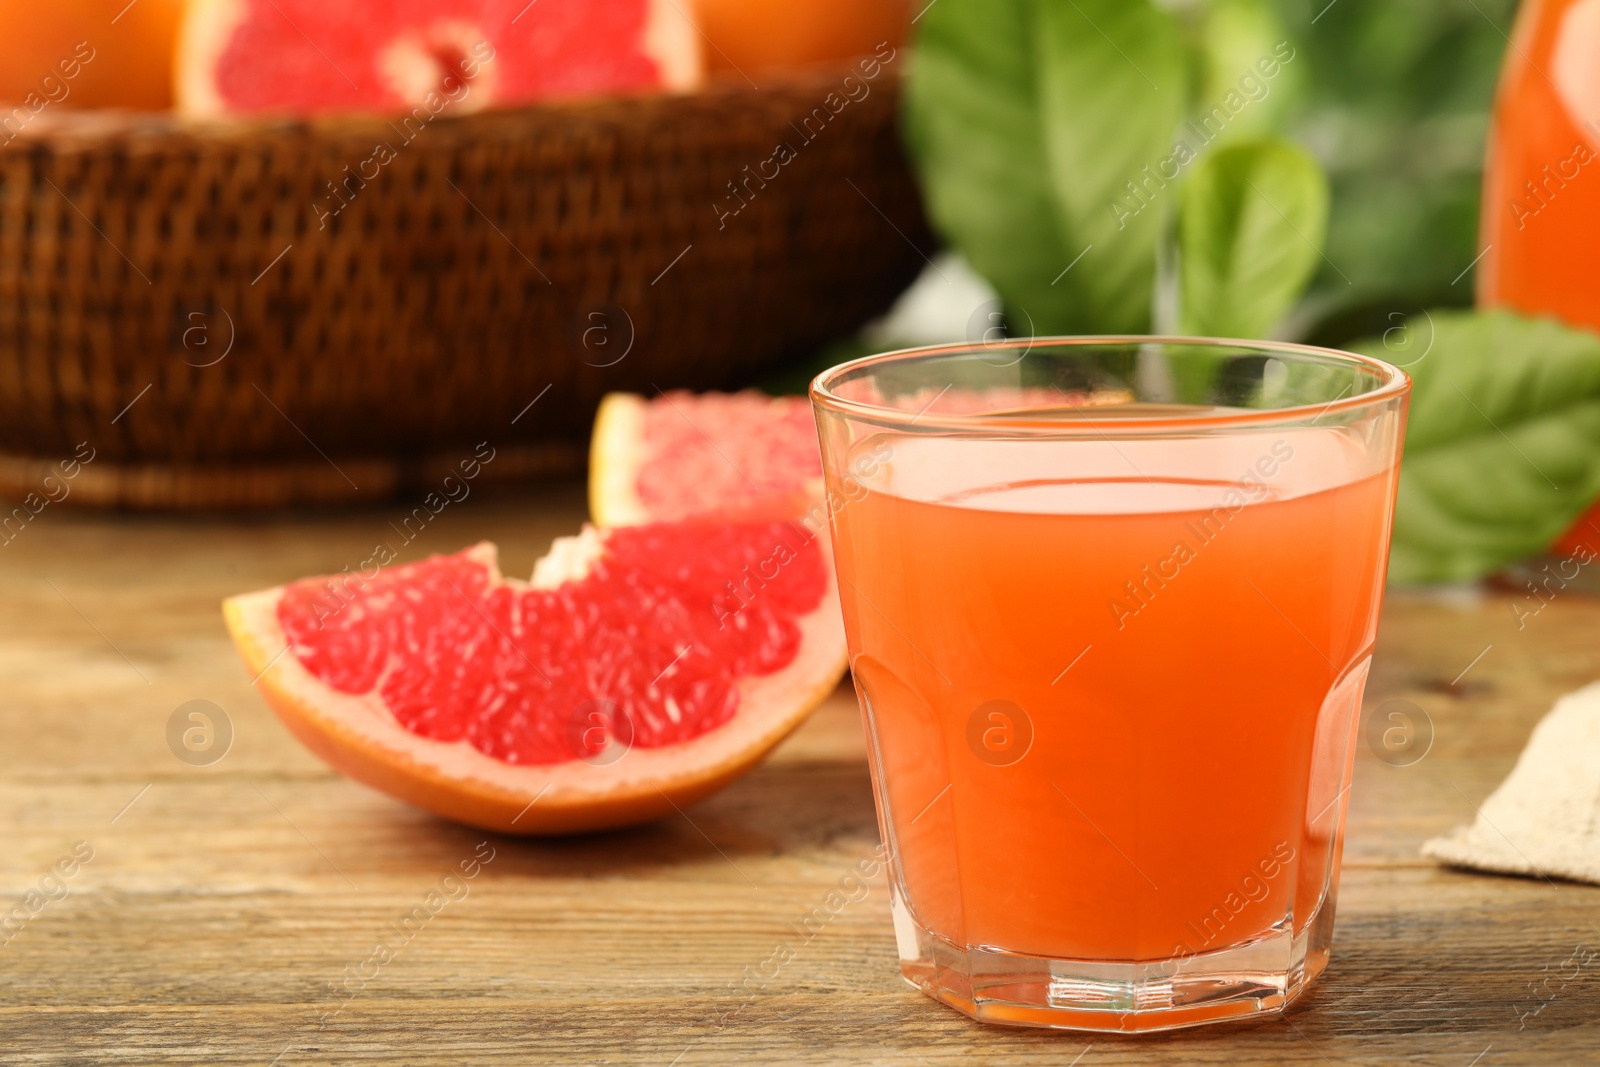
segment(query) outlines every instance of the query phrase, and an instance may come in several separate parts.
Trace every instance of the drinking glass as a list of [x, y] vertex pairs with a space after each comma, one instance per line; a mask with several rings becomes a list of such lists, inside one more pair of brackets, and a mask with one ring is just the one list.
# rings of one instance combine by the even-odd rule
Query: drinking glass
[[1384, 581], [1409, 380], [1398, 368], [1364, 356], [1296, 345], [1185, 338], [1043, 338], [873, 355], [829, 370], [813, 383], [840, 591], [889, 872], [895, 933], [904, 976], [931, 996], [982, 1021], [1097, 1030], [1156, 1030], [1282, 1010], [1327, 964], [1354, 745]]

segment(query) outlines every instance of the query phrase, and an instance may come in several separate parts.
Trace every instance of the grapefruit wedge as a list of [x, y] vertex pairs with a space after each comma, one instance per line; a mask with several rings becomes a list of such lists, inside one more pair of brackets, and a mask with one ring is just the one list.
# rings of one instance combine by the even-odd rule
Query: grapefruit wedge
[[[769, 396], [752, 390], [732, 394], [672, 392], [649, 398], [627, 393], [611, 393], [602, 400], [591, 441], [589, 495], [591, 515], [604, 527], [681, 519], [694, 514], [733, 517], [779, 514], [804, 517], [807, 527], [821, 533], [837, 500], [826, 503], [817, 427], [807, 396]], [[1125, 389], [1110, 389], [1088, 392], [1035, 387], [977, 391], [946, 386], [897, 399], [910, 410], [956, 414], [1087, 407], [1127, 403], [1133, 398]], [[884, 402], [882, 397], [863, 393], [858, 399]]]
[[376, 0], [191, 0], [179, 39], [174, 82], [179, 110], [199, 116], [272, 112], [302, 115], [334, 111], [395, 111], [426, 105], [421, 122], [444, 110], [461, 111], [561, 97], [694, 86], [702, 76], [698, 31], [674, 0]]
[[450, 819], [506, 833], [555, 834], [604, 829], [662, 818], [718, 789], [760, 760], [839, 683], [847, 658], [827, 540], [790, 521], [713, 522], [692, 520], [600, 530], [557, 540], [528, 583], [500, 576], [493, 544], [401, 566], [307, 580], [229, 599], [223, 607], [228, 630], [264, 697], [296, 737], [332, 766], [359, 781]]
[[824, 488], [817, 431], [809, 399], [802, 397], [771, 397], [751, 390], [733, 394], [672, 392], [650, 399], [630, 393], [611, 393], [601, 403], [591, 443], [589, 496], [591, 513], [601, 526], [620, 526], [709, 514], [724, 516], [775, 514], [799, 515], [823, 496]]

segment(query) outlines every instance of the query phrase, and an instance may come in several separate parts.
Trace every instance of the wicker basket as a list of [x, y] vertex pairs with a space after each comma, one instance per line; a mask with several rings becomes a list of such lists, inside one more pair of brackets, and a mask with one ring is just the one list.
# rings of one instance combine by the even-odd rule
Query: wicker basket
[[[485, 477], [522, 478], [578, 468], [596, 402], [606, 391], [728, 387], [849, 331], [883, 308], [915, 274], [931, 241], [895, 132], [897, 88], [887, 74], [836, 115], [822, 105], [847, 71], [817, 71], [757, 91], [724, 86], [691, 96], [632, 98], [452, 117], [405, 129], [382, 119], [194, 127], [164, 118], [48, 114], [0, 151], [0, 494], [21, 496], [86, 441], [95, 454], [72, 481], [72, 502], [151, 508], [246, 507], [383, 498], [416, 481], [433, 481], [487, 440], [496, 453]], [[795, 150], [786, 163], [770, 163], [780, 142]]]

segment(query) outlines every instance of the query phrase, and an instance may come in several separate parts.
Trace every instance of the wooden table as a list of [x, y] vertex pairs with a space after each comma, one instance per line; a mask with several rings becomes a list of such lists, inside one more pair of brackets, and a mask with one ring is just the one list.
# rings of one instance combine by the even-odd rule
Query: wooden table
[[[331, 774], [276, 723], [233, 654], [218, 614], [221, 597], [357, 562], [410, 505], [330, 516], [203, 518], [104, 516], [51, 506], [0, 554], [0, 702], [4, 718], [0, 900], [8, 908], [42, 885], [52, 894], [0, 948], [0, 1062], [24, 1064], [595, 1063], [865, 1063], [1250, 1064], [1411, 1063], [1453, 1066], [1600, 1061], [1600, 959], [1538, 1000], [1529, 984], [1560, 974], [1577, 946], [1600, 948], [1600, 888], [1445, 871], [1418, 856], [1420, 842], [1465, 820], [1505, 774], [1552, 698], [1600, 674], [1600, 602], [1565, 593], [1518, 631], [1508, 594], [1461, 600], [1391, 596], [1366, 709], [1403, 697], [1425, 709], [1437, 733], [1430, 752], [1413, 766], [1388, 766], [1362, 746], [1357, 765], [1333, 961], [1321, 984], [1283, 1019], [1140, 1039], [981, 1028], [901, 983], [882, 879], [866, 898], [843, 909], [743, 1010], [734, 987], [879, 840], [854, 697], [842, 690], [759, 770], [677, 820], [612, 835], [554, 842], [491, 837], [492, 863], [381, 967], [366, 964], [374, 946], [487, 836], [436, 820]], [[417, 555], [495, 538], [509, 573], [527, 573], [552, 536], [573, 530], [582, 513], [581, 488], [568, 486], [450, 505], [411, 548]], [[197, 698], [223, 707], [236, 733], [228, 755], [209, 767], [180, 763], [166, 741], [173, 709]], [[82, 840], [94, 857], [61, 883], [45, 875]]]

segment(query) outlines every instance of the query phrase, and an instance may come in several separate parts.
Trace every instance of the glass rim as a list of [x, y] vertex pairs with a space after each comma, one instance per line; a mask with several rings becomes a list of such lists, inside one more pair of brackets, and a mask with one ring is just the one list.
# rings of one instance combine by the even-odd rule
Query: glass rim
[[[1145, 432], [1158, 431], [1208, 430], [1295, 422], [1378, 405], [1409, 394], [1413, 382], [1402, 368], [1376, 358], [1339, 349], [1288, 342], [1175, 335], [1128, 335], [1069, 335], [1020, 338], [994, 344], [955, 342], [893, 350], [845, 361], [818, 374], [808, 386], [808, 396], [817, 409], [886, 426], [901, 426], [920, 430], [1063, 431], [1086, 429], [1103, 435], [1109, 430]], [[919, 412], [845, 398], [831, 388], [848, 373], [881, 364], [904, 363], [936, 357], [1023, 349], [1025, 354], [1034, 347], [1140, 346], [1148, 344], [1164, 344], [1203, 348], [1231, 348], [1304, 359], [1313, 356], [1370, 372], [1378, 382], [1375, 388], [1349, 397], [1339, 396], [1324, 404], [1305, 404], [1265, 409], [1197, 407], [1190, 413], [1096, 418], [1086, 414], [1041, 414], [1031, 417], [1010, 413], [946, 414]], [[1086, 406], [1077, 412], [1105, 410]]]

